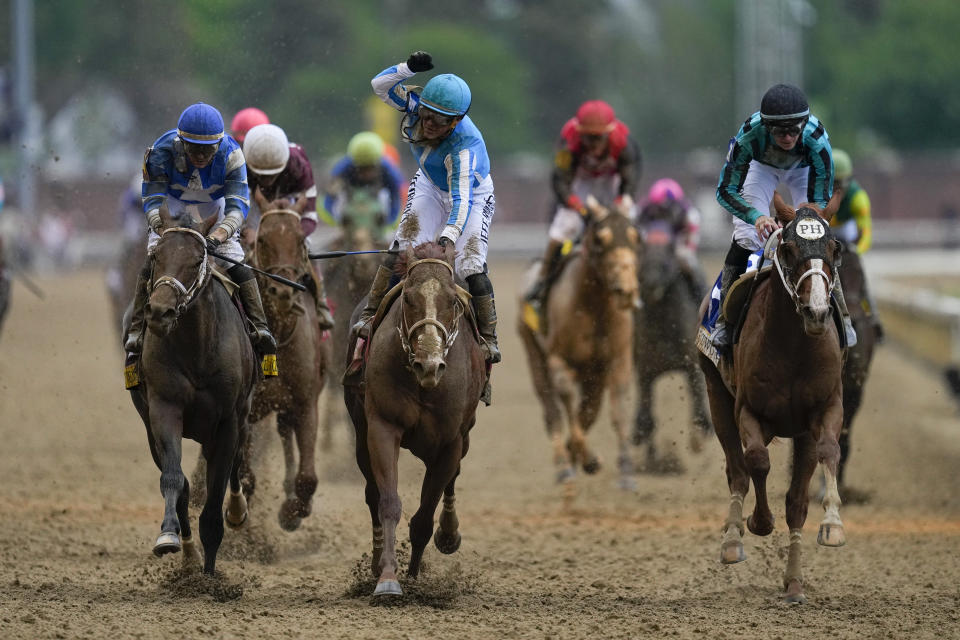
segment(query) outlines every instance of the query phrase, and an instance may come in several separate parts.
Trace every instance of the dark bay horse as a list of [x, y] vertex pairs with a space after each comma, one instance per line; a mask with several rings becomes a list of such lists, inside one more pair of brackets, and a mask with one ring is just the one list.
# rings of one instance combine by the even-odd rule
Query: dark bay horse
[[442, 494], [444, 504], [434, 542], [442, 553], [450, 554], [458, 550], [461, 540], [455, 506], [455, 481], [469, 446], [469, 432], [475, 423], [477, 406], [486, 380], [485, 362], [473, 324], [467, 319], [468, 296], [458, 292], [455, 281], [452, 250], [429, 242], [405, 253], [397, 267], [406, 274], [395, 302], [377, 315], [361, 384], [344, 384], [345, 401], [356, 430], [356, 458], [366, 482], [365, 497], [371, 516], [373, 532], [372, 573], [379, 578], [374, 596], [401, 594], [397, 579], [396, 530], [401, 514], [397, 466], [400, 447], [408, 449], [426, 465], [418, 510], [410, 520], [411, 554], [407, 574], [417, 577], [422, 556], [434, 528], [434, 514]]
[[[379, 256], [373, 254], [360, 255], [325, 261], [323, 270], [327, 293], [334, 318], [334, 327], [331, 333], [330, 349], [332, 354], [329, 365], [328, 385], [337, 387], [336, 392], [328, 395], [326, 405], [321, 424], [321, 448], [327, 452], [332, 446], [333, 426], [346, 420], [343, 403], [334, 400], [340, 393], [340, 384], [346, 365], [340, 356], [347, 351], [351, 324], [351, 314], [359, 302], [368, 292], [380, 262]], [[360, 251], [386, 248], [386, 244], [377, 240], [376, 220], [382, 208], [379, 202], [369, 196], [351, 198], [344, 207], [341, 222], [341, 234], [328, 246], [329, 250]], [[357, 195], [367, 193], [361, 190]]]
[[[612, 422], [618, 438], [620, 483], [625, 489], [633, 486], [633, 464], [630, 457], [628, 437], [628, 389], [632, 379], [633, 325], [638, 289], [637, 262], [637, 230], [622, 212], [601, 207], [593, 199], [580, 250], [566, 262], [551, 289], [543, 314], [547, 324], [546, 335], [529, 324], [522, 311], [517, 326], [526, 351], [536, 393], [543, 407], [547, 432], [552, 441], [558, 482], [573, 480], [575, 465], [580, 464], [586, 473], [596, 473], [600, 467], [599, 457], [587, 447], [585, 434], [596, 420], [605, 390], [609, 390]], [[565, 409], [570, 434], [567, 440], [563, 439], [561, 406]], [[526, 275], [532, 280], [536, 266]]]
[[[316, 316], [315, 304], [308, 292], [302, 292], [258, 274], [267, 320], [277, 340], [279, 376], [264, 379], [256, 389], [249, 419], [252, 424], [275, 412], [278, 431], [283, 445], [285, 468], [284, 492], [285, 498], [278, 515], [280, 526], [287, 531], [295, 530], [312, 511], [312, 498], [318, 482], [315, 461], [319, 395], [324, 385], [327, 358]], [[262, 212], [252, 254], [252, 262], [261, 269], [297, 282], [307, 277], [309, 268], [300, 217], [307, 200], [301, 199], [292, 208], [279, 202], [267, 203], [257, 190], [255, 196]], [[244, 481], [252, 490], [254, 483], [253, 471], [247, 467], [244, 471]]]
[[[211, 282], [212, 259], [208, 256], [205, 237], [216, 221], [216, 215], [199, 224], [185, 215], [173, 220], [162, 208], [163, 232], [153, 254], [153, 280], [148, 309], [147, 328], [140, 363], [140, 384], [131, 391], [131, 397], [146, 427], [151, 454], [161, 473], [161, 491], [166, 505], [160, 534], [152, 551], [159, 556], [184, 549], [184, 563], [199, 561], [199, 554], [192, 538], [188, 512], [190, 485], [181, 468], [181, 441], [184, 436], [199, 442], [206, 461], [207, 498], [199, 519], [200, 538], [204, 549], [204, 572], [214, 572], [217, 551], [222, 540], [224, 515], [231, 526], [239, 526], [246, 518], [246, 504], [239, 481], [242, 448], [247, 435], [247, 419], [257, 375], [257, 362], [240, 313], [220, 282]], [[229, 480], [231, 494], [226, 514], [221, 510]]]
[[[805, 602], [801, 565], [801, 532], [807, 514], [809, 482], [818, 462], [823, 466], [827, 485], [823, 503], [825, 512], [818, 535], [818, 543], [825, 546], [842, 546], [846, 539], [839, 514], [840, 500], [837, 483], [840, 448], [838, 443], [843, 417], [841, 374], [844, 359], [830, 305], [830, 293], [841, 248], [817, 210], [807, 205], [797, 210], [795, 219], [782, 228], [781, 240], [774, 253], [775, 270], [758, 282], [731, 359], [719, 359], [719, 368], [709, 357], [701, 355], [715, 430], [725, 453], [728, 485], [731, 493], [729, 512], [723, 530], [721, 561], [728, 564], [744, 561], [742, 511], [751, 478], [756, 492], [755, 509], [745, 524], [754, 535], [770, 535], [775, 524], [767, 501], [766, 478], [771, 466], [767, 446], [775, 437], [793, 439], [792, 481], [786, 496], [786, 517], [791, 537], [783, 582], [788, 602]], [[701, 306], [701, 314], [709, 302], [706, 298]]]
[[653, 385], [660, 376], [673, 371], [680, 371], [685, 375], [690, 396], [691, 415], [690, 446], [695, 451], [701, 451], [703, 438], [713, 431], [706, 404], [706, 391], [702, 373], [698, 367], [695, 341], [689, 330], [697, 321], [698, 301], [693, 296], [676, 254], [677, 237], [671, 223], [661, 220], [646, 221], [641, 228], [639, 251], [641, 308], [637, 310], [635, 322], [634, 360], [638, 389], [637, 410], [633, 434], [633, 444], [646, 446], [646, 471], [666, 470], [665, 461], [658, 458], [654, 442]]

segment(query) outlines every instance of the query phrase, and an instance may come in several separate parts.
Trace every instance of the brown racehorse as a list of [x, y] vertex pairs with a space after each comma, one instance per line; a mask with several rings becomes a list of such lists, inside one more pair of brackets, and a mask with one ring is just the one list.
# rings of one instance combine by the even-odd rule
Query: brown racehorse
[[[341, 380], [346, 366], [341, 356], [348, 348], [351, 315], [357, 304], [368, 292], [380, 262], [379, 256], [372, 254], [364, 254], [326, 261], [323, 269], [327, 292], [334, 318], [334, 327], [331, 333], [330, 348], [332, 355], [328, 376], [328, 384], [332, 387], [337, 386], [336, 393], [329, 393], [321, 424], [321, 448], [326, 451], [331, 449], [334, 425], [346, 420], [343, 403], [339, 400]], [[353, 198], [345, 204], [341, 222], [341, 235], [330, 244], [329, 250], [361, 251], [385, 248], [383, 243], [374, 241], [376, 217], [382, 209], [380, 203], [368, 196], [360, 198]]]
[[256, 359], [241, 316], [221, 283], [211, 281], [212, 260], [207, 252], [205, 236], [217, 221], [216, 214], [199, 224], [185, 215], [173, 221], [162, 207], [163, 232], [153, 254], [153, 279], [146, 333], [140, 363], [140, 385], [131, 390], [131, 397], [146, 426], [151, 455], [161, 471], [161, 490], [166, 506], [160, 534], [152, 551], [158, 556], [184, 549], [184, 563], [199, 561], [199, 553], [192, 539], [188, 511], [190, 486], [181, 468], [181, 440], [184, 436], [200, 443], [206, 465], [207, 498], [199, 519], [200, 538], [204, 548], [204, 571], [212, 574], [223, 533], [224, 514], [222, 508], [228, 480], [232, 491], [226, 514], [227, 523], [238, 527], [248, 515], [239, 479], [243, 443], [247, 437], [247, 417], [257, 376]]
[[[804, 602], [801, 563], [801, 532], [807, 514], [809, 481], [818, 462], [823, 465], [827, 487], [823, 503], [825, 513], [817, 540], [823, 546], [842, 546], [846, 540], [839, 514], [840, 500], [836, 483], [840, 453], [838, 442], [843, 416], [841, 377], [843, 356], [829, 300], [841, 247], [818, 212], [806, 205], [796, 211], [796, 218], [782, 229], [782, 238], [774, 253], [776, 270], [757, 285], [737, 343], [733, 347], [732, 363], [725, 357], [718, 368], [708, 356], [699, 356], [705, 376], [715, 430], [726, 455], [726, 471], [731, 497], [721, 545], [721, 562], [734, 563], [744, 560], [742, 509], [751, 478], [756, 492], [755, 512], [745, 521], [752, 534], [769, 535], [774, 529], [773, 517], [767, 501], [766, 479], [770, 466], [767, 446], [774, 437], [794, 439], [792, 478], [786, 497], [786, 517], [791, 537], [784, 580], [787, 602]], [[704, 300], [701, 316], [709, 301]]]
[[[637, 231], [624, 213], [600, 207], [595, 200], [588, 205], [590, 210], [580, 250], [567, 261], [552, 287], [543, 312], [546, 323], [546, 334], [531, 327], [523, 312], [518, 320], [518, 330], [525, 347], [536, 393], [543, 406], [547, 433], [552, 438], [558, 483], [573, 480], [578, 462], [585, 472], [592, 474], [600, 469], [599, 457], [587, 447], [585, 435], [596, 419], [605, 390], [609, 390], [612, 422], [618, 438], [620, 483], [625, 489], [633, 486], [633, 465], [629, 454], [627, 396], [632, 380], [634, 313], [638, 292], [637, 257]], [[561, 406], [565, 409], [570, 433], [568, 440], [563, 440]]]
[[[372, 571], [379, 579], [374, 596], [398, 595], [402, 592], [397, 579], [396, 530], [401, 514], [397, 466], [400, 447], [408, 449], [426, 464], [419, 508], [410, 521], [411, 554], [407, 572], [412, 578], [418, 575], [421, 559], [434, 527], [434, 513], [442, 494], [445, 500], [434, 542], [442, 553], [450, 554], [458, 550], [461, 540], [455, 508], [455, 481], [469, 446], [469, 432], [475, 423], [476, 410], [486, 379], [484, 358], [473, 325], [464, 314], [469, 303], [455, 287], [453, 249], [427, 243], [407, 252], [397, 265], [406, 274], [395, 304], [377, 314], [361, 385], [345, 382], [345, 400], [356, 430], [356, 454], [358, 465], [366, 481], [365, 497], [372, 518], [373, 536]], [[353, 315], [358, 317], [363, 301]]]
[[[326, 370], [326, 354], [317, 320], [314, 300], [307, 294], [258, 274], [267, 320], [277, 340], [279, 376], [264, 379], [257, 387], [249, 420], [252, 424], [276, 411], [277, 429], [282, 441], [285, 463], [284, 500], [278, 515], [280, 526], [288, 531], [295, 530], [312, 509], [312, 498], [318, 482], [315, 461], [319, 395], [323, 387]], [[262, 212], [252, 254], [252, 262], [261, 269], [297, 282], [310, 275], [300, 218], [306, 202], [304, 198], [291, 207], [281, 202], [267, 203], [257, 190], [255, 196]], [[254, 477], [251, 469], [244, 468], [245, 489], [248, 482], [252, 493]]]

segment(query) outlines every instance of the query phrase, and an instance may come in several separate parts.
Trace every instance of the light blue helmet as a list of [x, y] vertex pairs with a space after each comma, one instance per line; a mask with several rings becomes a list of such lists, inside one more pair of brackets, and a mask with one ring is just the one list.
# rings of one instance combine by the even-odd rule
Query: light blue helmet
[[210, 105], [200, 102], [187, 107], [182, 113], [178, 122], [178, 134], [181, 139], [192, 143], [208, 145], [220, 142], [224, 136], [224, 121], [219, 111]]
[[465, 81], [453, 74], [441, 74], [431, 79], [426, 85], [420, 98], [421, 105], [439, 113], [452, 116], [462, 116], [466, 114], [471, 104], [472, 95], [469, 88]]

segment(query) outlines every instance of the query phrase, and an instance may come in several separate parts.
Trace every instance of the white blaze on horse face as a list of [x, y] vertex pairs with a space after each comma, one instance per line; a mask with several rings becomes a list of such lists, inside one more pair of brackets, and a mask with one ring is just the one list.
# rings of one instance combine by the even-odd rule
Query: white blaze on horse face
[[[425, 318], [439, 322], [437, 303], [437, 298], [441, 290], [441, 283], [436, 279], [430, 279], [420, 286], [419, 291], [424, 298], [425, 304]], [[442, 341], [436, 325], [428, 322], [424, 327], [423, 331], [417, 339], [418, 349], [429, 352], [439, 352], [442, 348]]]
[[[808, 304], [814, 312], [820, 312], [827, 308], [829, 304], [828, 296], [829, 296], [824, 278], [815, 276], [810, 278], [811, 288]], [[809, 268], [812, 270], [822, 270], [823, 266], [823, 259], [811, 259]]]

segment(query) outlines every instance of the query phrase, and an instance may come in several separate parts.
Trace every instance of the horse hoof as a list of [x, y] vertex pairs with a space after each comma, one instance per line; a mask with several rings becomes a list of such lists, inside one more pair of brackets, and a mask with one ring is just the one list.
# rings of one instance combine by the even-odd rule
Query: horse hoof
[[171, 553], [176, 553], [181, 551], [181, 544], [180, 537], [177, 533], [171, 532], [162, 532], [158, 538], [153, 549], [154, 556], [161, 557], [166, 554]]
[[300, 526], [302, 519], [299, 515], [300, 508], [297, 500], [286, 500], [281, 506], [278, 512], [278, 522], [282, 529], [289, 532], [295, 531]]
[[399, 582], [395, 580], [383, 580], [378, 582], [373, 595], [374, 597], [389, 596], [401, 596], [403, 593]]
[[456, 531], [453, 535], [442, 532], [439, 528], [435, 533], [434, 538], [435, 545], [440, 552], [448, 555], [457, 551], [461, 544], [462, 539], [460, 533]]
[[839, 547], [845, 545], [845, 533], [842, 525], [821, 524], [819, 529], [817, 541], [821, 546], [834, 547]]
[[563, 469], [562, 469], [557, 472], [556, 480], [557, 484], [565, 484], [571, 482], [575, 479], [576, 474], [573, 468], [569, 466]]
[[200, 567], [202, 563], [202, 559], [197, 543], [191, 538], [182, 538], [182, 548], [183, 554], [182, 563], [183, 567], [187, 568]]
[[227, 525], [228, 526], [233, 529], [237, 529], [241, 527], [246, 521], [248, 517], [248, 511], [244, 510], [238, 522], [231, 517], [229, 507], [224, 513], [224, 520]]
[[808, 601], [803, 591], [802, 583], [798, 580], [791, 580], [786, 587], [786, 593], [784, 597], [784, 602], [788, 604], [804, 604]]
[[746, 558], [743, 546], [741, 542], [735, 542], [731, 543], [725, 543], [721, 548], [720, 561], [724, 564], [734, 564], [745, 561]]
[[769, 522], [762, 525], [756, 524], [753, 514], [747, 517], [747, 527], [750, 532], [758, 536], [766, 536], [772, 533], [774, 526], [773, 518], [771, 518]]
[[590, 475], [596, 474], [600, 469], [601, 465], [600, 461], [598, 457], [594, 456], [589, 460], [583, 463], [583, 468], [584, 472]]

